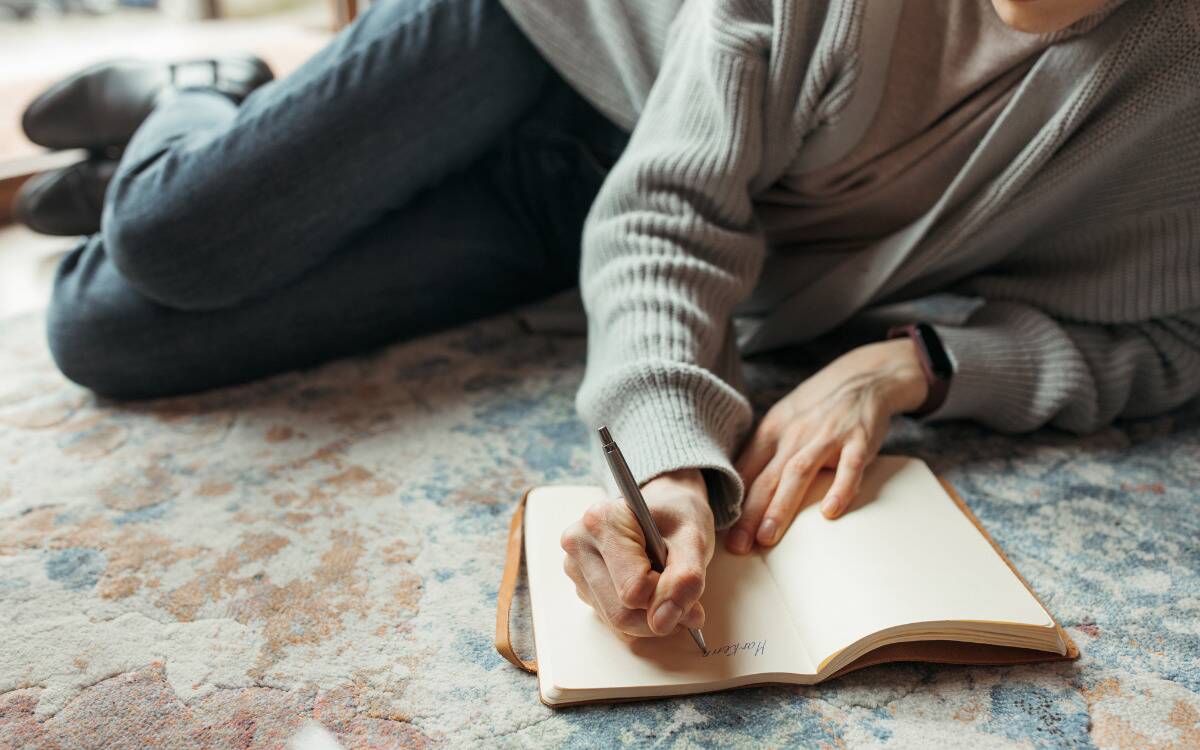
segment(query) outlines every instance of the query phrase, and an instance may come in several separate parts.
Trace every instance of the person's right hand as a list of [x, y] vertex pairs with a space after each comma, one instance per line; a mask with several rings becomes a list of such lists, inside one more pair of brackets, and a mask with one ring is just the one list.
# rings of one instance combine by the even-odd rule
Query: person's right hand
[[652, 571], [645, 549], [645, 539], [635, 517], [620, 497], [594, 505], [562, 533], [561, 544], [567, 554], [563, 569], [575, 584], [578, 595], [618, 634], [627, 637], [661, 636], [674, 632], [678, 627], [697, 628], [703, 625], [705, 614], [699, 600], [704, 588], [706, 568], [713, 555], [715, 546], [714, 521], [701, 471], [693, 469], [666, 473], [642, 485], [642, 492], [669, 551], [663, 573]]

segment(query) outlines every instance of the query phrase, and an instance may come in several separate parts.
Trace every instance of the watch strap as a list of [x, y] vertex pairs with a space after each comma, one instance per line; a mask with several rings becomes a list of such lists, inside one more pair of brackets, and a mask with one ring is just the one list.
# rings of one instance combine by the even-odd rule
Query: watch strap
[[[927, 384], [927, 394], [923, 403], [914, 410], [906, 413], [910, 417], [919, 418], [934, 412], [945, 402], [949, 389], [951, 374], [947, 366], [938, 366], [938, 362], [949, 362], [943, 350], [940, 350], [940, 340], [932, 326], [921, 322], [907, 325], [893, 327], [888, 332], [887, 339], [906, 337], [911, 339], [917, 351], [918, 359]], [[930, 352], [930, 345], [939, 347], [939, 352]]]

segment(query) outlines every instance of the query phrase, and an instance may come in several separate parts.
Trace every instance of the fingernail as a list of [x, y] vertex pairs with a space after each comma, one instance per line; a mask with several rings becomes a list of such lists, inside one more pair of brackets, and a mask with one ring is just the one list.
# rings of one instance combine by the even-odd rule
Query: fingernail
[[738, 553], [744, 553], [748, 551], [751, 545], [750, 535], [744, 529], [737, 529], [732, 531], [729, 540], [730, 549]]
[[774, 544], [777, 532], [777, 525], [774, 520], [768, 518], [762, 522], [758, 530], [757, 535], [759, 543], [766, 545]]
[[678, 605], [669, 599], [659, 605], [654, 614], [652, 625], [655, 632], [662, 634], [669, 633], [677, 625], [682, 613]]
[[827, 518], [831, 518], [836, 514], [838, 502], [835, 496], [831, 495], [827, 495], [823, 500], [821, 504], [821, 511]]

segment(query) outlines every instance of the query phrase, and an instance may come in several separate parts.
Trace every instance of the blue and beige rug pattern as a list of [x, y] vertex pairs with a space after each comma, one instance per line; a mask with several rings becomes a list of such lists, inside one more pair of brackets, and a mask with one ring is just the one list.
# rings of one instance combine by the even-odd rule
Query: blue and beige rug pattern
[[[531, 484], [588, 479], [586, 432], [572, 410], [585, 352], [581, 340], [532, 335], [507, 316], [306, 372], [190, 397], [127, 405], [101, 401], [58, 376], [45, 351], [39, 317], [0, 322], [0, 747], [285, 747], [306, 723], [319, 722], [345, 747], [546, 746], [730, 747], [735, 746], [1198, 748], [1200, 740], [1200, 406], [1077, 439], [1051, 431], [1013, 438], [961, 424], [932, 427], [898, 423], [885, 450], [921, 456], [952, 482], [1083, 650], [1080, 661], [1009, 669], [895, 665], [870, 669], [818, 687], [755, 689], [676, 700], [552, 711], [538, 702], [535, 680], [499, 659], [490, 642], [509, 511]], [[803, 365], [752, 364], [748, 375], [761, 408], [801, 377]]]

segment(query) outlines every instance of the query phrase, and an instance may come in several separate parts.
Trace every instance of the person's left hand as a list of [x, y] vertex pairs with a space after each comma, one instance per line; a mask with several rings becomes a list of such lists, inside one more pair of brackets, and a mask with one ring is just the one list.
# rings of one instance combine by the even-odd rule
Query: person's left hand
[[916, 409], [926, 398], [927, 386], [913, 341], [906, 338], [871, 344], [848, 352], [798, 386], [769, 410], [735, 464], [748, 489], [741, 516], [725, 539], [730, 552], [748, 553], [755, 543], [770, 547], [780, 540], [798, 511], [813, 479], [822, 468], [837, 468], [833, 483], [821, 502], [821, 511], [827, 518], [837, 518], [855, 498], [865, 467], [875, 458], [894, 415]]

